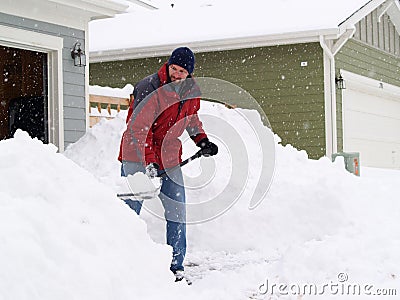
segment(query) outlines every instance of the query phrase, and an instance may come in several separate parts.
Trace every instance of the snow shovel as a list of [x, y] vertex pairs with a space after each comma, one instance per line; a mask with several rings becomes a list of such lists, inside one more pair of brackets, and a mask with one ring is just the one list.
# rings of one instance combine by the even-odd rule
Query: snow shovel
[[[205, 150], [201, 149], [193, 155], [180, 163], [177, 165], [168, 169], [169, 170], [163, 170], [156, 176], [159, 177], [164, 177], [170, 172], [187, 164], [195, 159], [200, 157], [203, 156], [209, 156], [209, 153]], [[125, 193], [117, 194], [118, 197], [122, 199], [124, 198], [131, 197], [139, 198], [136, 200], [142, 200], [153, 199], [158, 193], [161, 186], [158, 188], [152, 191], [147, 192]]]

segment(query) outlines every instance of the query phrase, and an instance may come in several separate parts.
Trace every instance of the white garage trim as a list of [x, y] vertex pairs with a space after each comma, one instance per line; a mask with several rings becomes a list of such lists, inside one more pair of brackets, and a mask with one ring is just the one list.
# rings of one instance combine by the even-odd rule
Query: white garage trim
[[356, 89], [360, 89], [368, 94], [383, 95], [387, 97], [391, 98], [396, 101], [400, 101], [400, 87], [386, 83], [373, 79], [353, 73], [344, 70], [340, 70], [342, 76], [346, 82], [346, 86]]
[[343, 90], [343, 104], [342, 108], [343, 118], [343, 150], [346, 152], [360, 152], [360, 159], [361, 165], [375, 167], [395, 168], [400, 170], [400, 87], [345, 71], [341, 69], [341, 74], [345, 80], [347, 89]]

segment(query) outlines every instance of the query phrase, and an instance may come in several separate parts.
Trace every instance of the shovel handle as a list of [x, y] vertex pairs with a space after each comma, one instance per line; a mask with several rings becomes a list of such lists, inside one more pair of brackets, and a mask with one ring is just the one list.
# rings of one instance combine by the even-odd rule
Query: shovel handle
[[200, 150], [190, 157], [183, 161], [179, 164], [166, 170], [161, 171], [160, 175], [159, 173], [158, 176], [159, 177], [163, 177], [167, 175], [167, 171], [168, 172], [172, 171], [187, 164], [193, 160], [200, 157], [204, 155], [204, 154], [202, 149]]
[[[207, 154], [203, 153], [203, 150], [200, 150], [197, 152], [189, 158], [183, 161], [179, 164], [173, 167], [168, 169], [168, 172], [172, 171], [187, 164], [193, 160]], [[123, 198], [126, 197], [142, 196], [146, 193], [137, 192], [139, 193], [131, 193], [117, 194], [117, 197]], [[167, 171], [165, 170], [164, 170], [156, 177], [163, 177], [167, 175]]]

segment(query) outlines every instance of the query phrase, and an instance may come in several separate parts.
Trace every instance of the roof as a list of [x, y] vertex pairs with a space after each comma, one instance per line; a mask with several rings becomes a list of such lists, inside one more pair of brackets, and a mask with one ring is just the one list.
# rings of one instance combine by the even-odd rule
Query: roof
[[196, 51], [208, 51], [272, 45], [299, 42], [307, 42], [318, 41], [321, 34], [326, 39], [336, 39], [348, 29], [353, 28], [356, 23], [385, 2], [385, 0], [280, 0], [248, 0], [244, 2], [225, 0], [176, 0], [173, 7], [169, 5], [165, 5], [156, 10], [134, 10], [111, 19], [97, 20], [89, 23], [89, 41], [91, 61], [124, 59], [151, 56], [167, 55], [176, 46], [186, 44]]

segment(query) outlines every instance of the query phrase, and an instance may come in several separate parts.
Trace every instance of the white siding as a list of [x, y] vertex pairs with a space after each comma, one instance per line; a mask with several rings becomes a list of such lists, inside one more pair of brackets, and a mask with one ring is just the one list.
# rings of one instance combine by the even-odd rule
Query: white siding
[[391, 54], [398, 56], [400, 55], [400, 39], [399, 35], [387, 14], [384, 14], [379, 21], [378, 14], [376, 10], [370, 14], [356, 24], [356, 32], [354, 38], [367, 44]]

